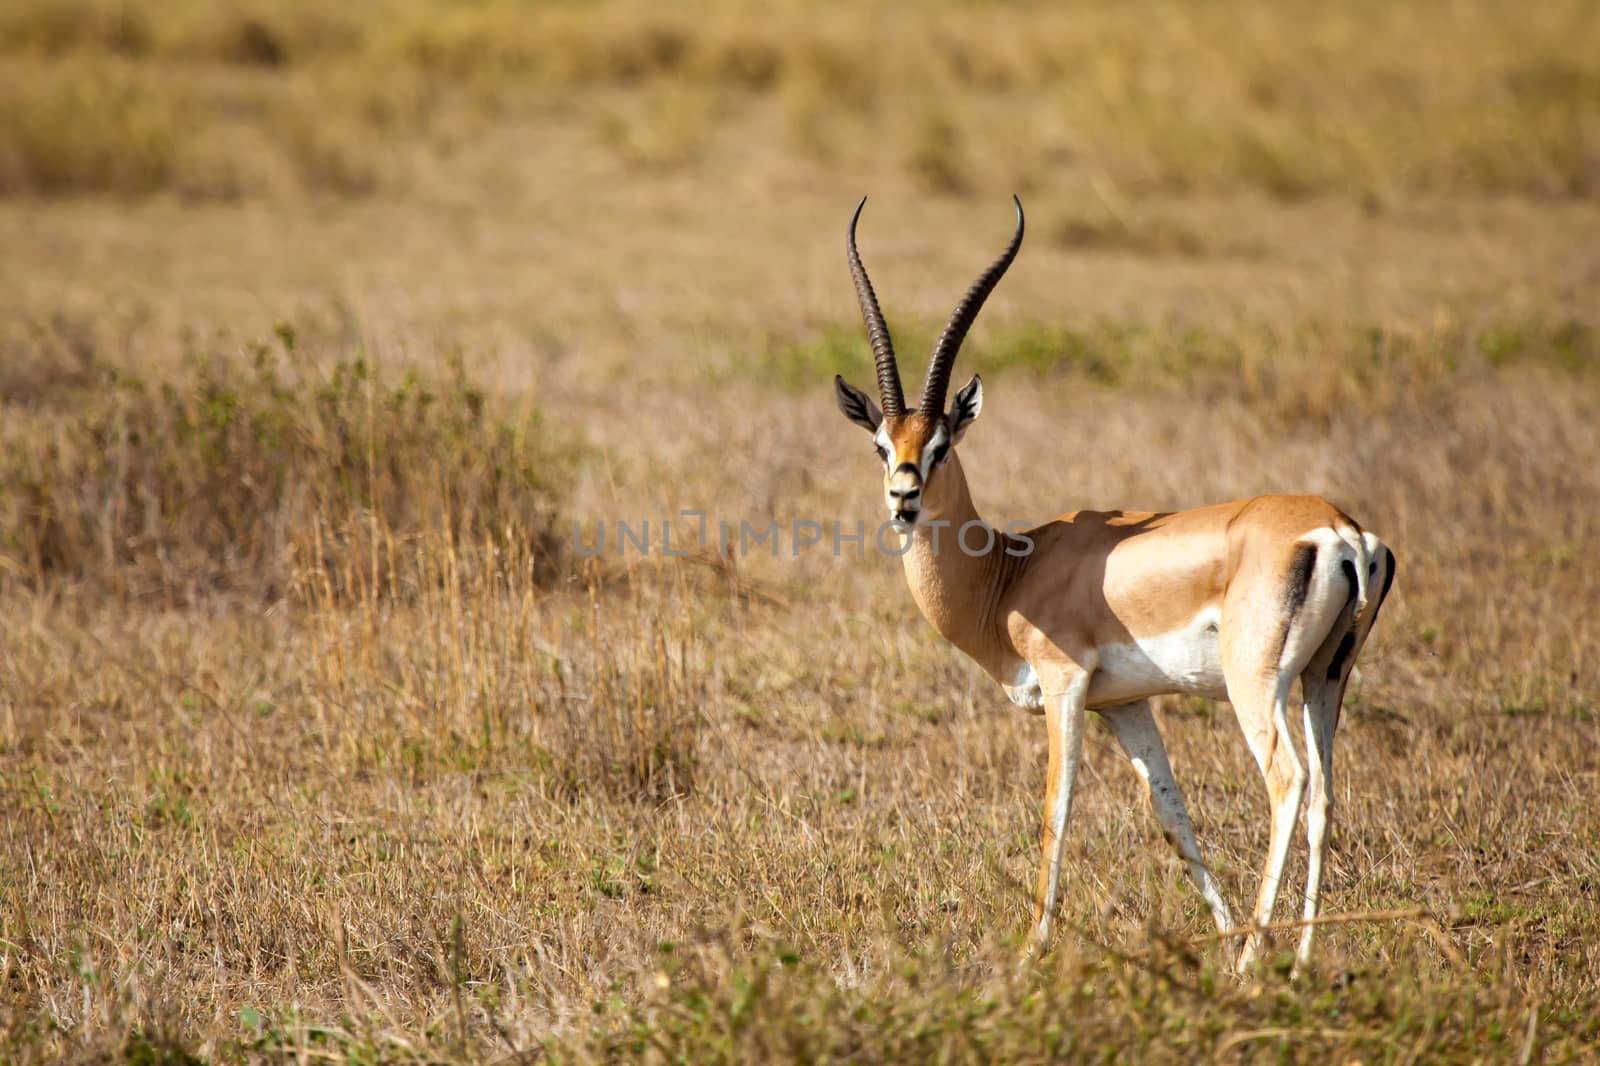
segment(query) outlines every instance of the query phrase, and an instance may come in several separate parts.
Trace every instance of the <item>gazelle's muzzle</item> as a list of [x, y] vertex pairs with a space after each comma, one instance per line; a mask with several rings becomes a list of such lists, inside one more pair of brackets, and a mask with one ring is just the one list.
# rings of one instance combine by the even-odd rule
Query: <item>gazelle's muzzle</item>
[[891, 474], [886, 486], [886, 500], [894, 521], [914, 523], [921, 508], [922, 486], [921, 474], [914, 465], [906, 463], [901, 465]]

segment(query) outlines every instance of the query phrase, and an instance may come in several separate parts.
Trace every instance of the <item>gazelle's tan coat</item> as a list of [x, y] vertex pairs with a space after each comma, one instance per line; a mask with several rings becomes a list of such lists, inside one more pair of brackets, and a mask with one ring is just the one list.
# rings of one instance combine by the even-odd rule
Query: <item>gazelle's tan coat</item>
[[[905, 411], [891, 345], [850, 229], [849, 258], [878, 362], [882, 413], [863, 393], [836, 379], [839, 404], [848, 418], [872, 432], [884, 462], [886, 504], [905, 532], [904, 569], [914, 600], [939, 632], [983, 667], [1021, 707], [1046, 715], [1049, 751], [1041, 862], [1030, 950], [1042, 947], [1049, 934], [1086, 710], [1097, 709], [1108, 721], [1147, 787], [1164, 833], [1185, 860], [1222, 930], [1234, 925], [1219, 885], [1205, 865], [1146, 698], [1177, 691], [1230, 700], [1267, 785], [1272, 811], [1270, 842], [1251, 922], [1258, 927], [1271, 921], [1294, 823], [1305, 795], [1310, 854], [1304, 913], [1308, 921], [1317, 914], [1331, 803], [1332, 741], [1349, 673], [1394, 577], [1393, 556], [1382, 543], [1331, 504], [1313, 496], [1268, 496], [1173, 513], [1075, 512], [1020, 534], [999, 534], [978, 515], [955, 446], [982, 408], [982, 386], [976, 376], [943, 411], [950, 365], [970, 323], [1021, 244], [1021, 205], [1012, 245], [964, 298], [936, 350], [920, 409]], [[1302, 681], [1307, 759], [1303, 765], [1288, 732], [1287, 699], [1294, 679]], [[1258, 934], [1249, 936], [1238, 963], [1245, 966], [1258, 948]], [[1307, 957], [1313, 925], [1302, 932], [1298, 956]]]

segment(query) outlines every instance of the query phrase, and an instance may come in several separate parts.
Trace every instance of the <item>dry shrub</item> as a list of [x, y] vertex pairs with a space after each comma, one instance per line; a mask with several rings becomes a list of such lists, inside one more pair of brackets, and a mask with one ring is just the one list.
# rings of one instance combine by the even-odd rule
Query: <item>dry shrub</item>
[[246, 15], [229, 24], [219, 36], [218, 53], [228, 61], [239, 65], [273, 67], [285, 65], [290, 59], [288, 48], [281, 33], [267, 21], [257, 16]]
[[327, 708], [324, 719], [361, 718], [360, 731], [312, 736], [312, 743], [327, 745], [339, 764], [358, 774], [402, 772], [418, 787], [459, 770], [524, 778], [547, 801], [565, 805], [611, 802], [659, 804], [693, 792], [709, 672], [682, 605], [617, 622], [591, 582], [587, 608], [546, 592], [530, 580], [525, 551], [508, 546], [499, 557], [444, 547], [416, 551], [417, 567], [429, 576], [414, 604], [341, 603], [328, 582], [311, 591], [316, 612], [306, 620], [317, 641], [308, 685], [312, 701]]
[[[468, 543], [511, 541], [534, 546], [528, 564], [548, 576], [555, 561], [554, 518], [561, 461], [544, 434], [537, 412], [505, 413], [492, 409], [457, 359], [438, 382], [411, 373], [389, 385], [362, 359], [336, 365], [325, 379], [284, 379], [274, 354], [259, 345], [251, 359], [196, 358], [173, 379], [149, 381], [88, 361], [50, 401], [60, 416], [9, 419], [0, 434], [0, 519], [8, 572], [35, 586], [88, 578], [123, 593], [187, 599], [216, 588], [270, 599], [286, 595], [307, 569], [340, 575], [343, 592], [351, 574], [363, 574], [365, 593], [394, 593], [413, 577], [406, 545], [418, 538], [445, 537]], [[339, 564], [347, 551], [375, 552], [382, 545], [383, 565], [357, 570]], [[293, 330], [279, 327], [285, 348], [293, 351]], [[86, 373], [93, 375], [93, 387], [76, 387]]]
[[642, 630], [631, 626], [612, 636], [600, 631], [594, 622], [587, 637], [589, 656], [556, 661], [554, 689], [546, 703], [544, 767], [562, 795], [569, 799], [590, 795], [661, 802], [690, 793], [698, 760], [697, 742], [708, 682], [698, 649], [684, 636], [687, 626], [666, 626], [655, 620]]
[[1047, 239], [1064, 247], [1080, 250], [1107, 251], [1156, 256], [1202, 257], [1210, 250], [1206, 236], [1179, 221], [1153, 212], [1132, 210], [1120, 204], [1113, 208], [1104, 203], [1094, 205], [1080, 204], [1061, 211], [1045, 227]]
[[625, 110], [613, 110], [604, 116], [599, 126], [601, 136], [620, 157], [632, 166], [645, 169], [673, 169], [694, 160], [703, 150], [716, 111], [713, 98], [704, 91], [692, 86], [674, 86], [636, 102], [639, 106]]
[[939, 194], [954, 195], [969, 191], [972, 186], [960, 127], [941, 111], [933, 110], [925, 114], [915, 126], [906, 158], [907, 169], [927, 191]]
[[355, 196], [370, 193], [378, 187], [383, 168], [381, 146], [368, 132], [357, 116], [329, 116], [319, 113], [313, 101], [318, 94], [318, 86], [308, 86], [301, 93], [279, 101], [273, 109], [269, 124], [275, 144], [288, 159], [304, 188]]
[[[428, 12], [425, 18], [400, 21], [378, 46], [385, 54], [452, 80], [473, 80], [485, 77], [513, 77], [560, 85], [591, 84], [628, 85], [678, 74], [687, 68], [698, 42], [697, 26], [688, 18], [664, 17], [654, 9], [631, 11], [622, 16], [550, 9], [532, 10], [490, 5]], [[735, 64], [726, 67], [733, 76], [748, 76]]]
[[148, 73], [116, 61], [75, 59], [53, 64], [16, 63], [0, 83], [0, 194], [144, 193], [167, 186], [176, 172], [181, 134], [191, 102], [184, 92], [168, 84], [153, 82]]
[[150, 51], [154, 43], [149, 15], [136, 4], [119, 0], [12, 0], [0, 14], [0, 41], [9, 50], [55, 54], [78, 50], [125, 56], [140, 56]]

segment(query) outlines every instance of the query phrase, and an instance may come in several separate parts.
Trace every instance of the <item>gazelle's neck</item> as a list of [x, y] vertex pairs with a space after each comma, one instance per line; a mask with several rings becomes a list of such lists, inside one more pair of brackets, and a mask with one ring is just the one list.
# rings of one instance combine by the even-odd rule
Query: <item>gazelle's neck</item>
[[939, 632], [998, 679], [1010, 681], [1014, 656], [997, 613], [1002, 594], [1023, 560], [1006, 552], [1008, 540], [1004, 533], [985, 524], [973, 503], [958, 456], [953, 451], [940, 475], [937, 508], [930, 508], [911, 534], [911, 543], [902, 557], [907, 580], [918, 607]]

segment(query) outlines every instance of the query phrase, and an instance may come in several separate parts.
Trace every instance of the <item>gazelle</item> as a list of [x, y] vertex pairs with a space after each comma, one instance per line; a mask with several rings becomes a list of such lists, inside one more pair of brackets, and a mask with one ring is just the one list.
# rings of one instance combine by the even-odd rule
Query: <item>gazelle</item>
[[[955, 447], [982, 410], [982, 382], [975, 376], [944, 406], [953, 362], [977, 313], [1018, 252], [1025, 231], [1022, 206], [1016, 198], [1016, 230], [1007, 248], [963, 296], [935, 347], [918, 408], [907, 410], [889, 332], [855, 242], [864, 197], [849, 222], [847, 256], [875, 358], [881, 406], [836, 375], [837, 405], [848, 419], [871, 434], [883, 464], [885, 501], [904, 538], [903, 566], [913, 597], [931, 625], [999, 682], [1013, 702], [1046, 718], [1049, 748], [1040, 865], [1028, 953], [1044, 948], [1050, 932], [1087, 710], [1097, 710], [1109, 725], [1145, 786], [1166, 838], [1183, 859], [1222, 932], [1236, 928], [1220, 887], [1204, 860], [1147, 698], [1168, 692], [1229, 700], [1266, 783], [1271, 809], [1270, 840], [1248, 934], [1236, 962], [1242, 970], [1257, 953], [1277, 900], [1290, 841], [1305, 797], [1309, 857], [1298, 962], [1309, 955], [1328, 845], [1333, 741], [1347, 680], [1396, 572], [1391, 551], [1322, 497], [1273, 495], [1173, 513], [1073, 511], [1020, 536], [957, 539], [958, 530], [981, 520]], [[1306, 763], [1295, 750], [1286, 715], [1291, 686], [1298, 676], [1302, 685]], [[980, 538], [987, 550], [967, 551]]]

